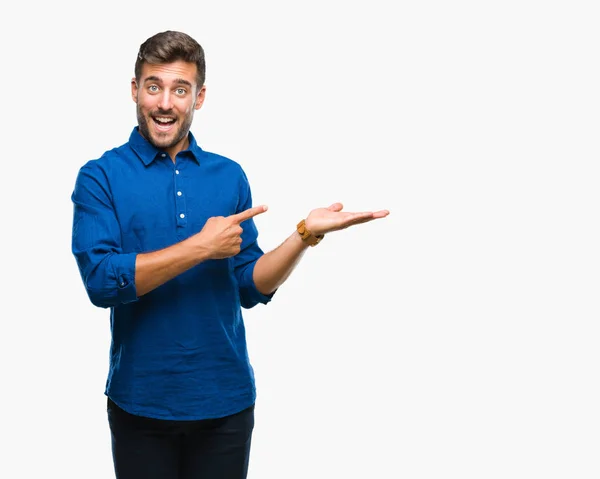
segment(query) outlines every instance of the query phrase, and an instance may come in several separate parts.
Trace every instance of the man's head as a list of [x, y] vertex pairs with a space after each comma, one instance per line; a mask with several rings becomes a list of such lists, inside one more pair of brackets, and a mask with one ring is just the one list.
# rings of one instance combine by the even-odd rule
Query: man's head
[[192, 123], [194, 111], [199, 109], [204, 101], [205, 89], [205, 61], [203, 49], [195, 40], [185, 33], [173, 31], [165, 31], [152, 36], [141, 45], [135, 65], [135, 76], [132, 80], [132, 96], [137, 105], [137, 115], [140, 134], [157, 147], [168, 151], [172, 159], [181, 150], [187, 146], [187, 135]]

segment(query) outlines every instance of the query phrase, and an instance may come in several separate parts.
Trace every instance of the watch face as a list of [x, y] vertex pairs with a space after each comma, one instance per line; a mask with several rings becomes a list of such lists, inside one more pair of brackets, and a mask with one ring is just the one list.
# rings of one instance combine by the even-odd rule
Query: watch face
[[306, 242], [311, 246], [318, 244], [321, 240], [323, 236], [319, 237], [313, 235], [306, 227], [304, 220], [297, 224], [297, 231], [301, 237], [303, 241], [309, 240]]
[[297, 227], [298, 232], [304, 239], [307, 235], [307, 230], [303, 220], [302, 222], [299, 223]]

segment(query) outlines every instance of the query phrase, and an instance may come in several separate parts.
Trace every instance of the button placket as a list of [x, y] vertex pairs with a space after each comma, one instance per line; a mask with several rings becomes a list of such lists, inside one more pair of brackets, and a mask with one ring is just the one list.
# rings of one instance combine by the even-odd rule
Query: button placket
[[176, 167], [174, 178], [174, 190], [176, 194], [175, 199], [176, 204], [177, 226], [180, 227], [185, 227], [187, 224], [187, 215], [185, 198], [183, 184], [183, 176], [180, 169]]

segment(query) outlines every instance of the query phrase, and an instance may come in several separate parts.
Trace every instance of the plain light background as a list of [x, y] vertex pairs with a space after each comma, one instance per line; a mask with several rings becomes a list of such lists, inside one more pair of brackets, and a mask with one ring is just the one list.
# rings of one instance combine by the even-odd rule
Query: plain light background
[[264, 250], [276, 247], [312, 209], [341, 200], [349, 211], [390, 209], [390, 217], [330, 235], [310, 252], [271, 304], [245, 312], [250, 355], [257, 379], [258, 399], [249, 478], [547, 479], [600, 478], [599, 245], [599, 19], [591, 1], [322, 2], [182, 2], [21, 3], [4, 12], [2, 22], [2, 244], [2, 455], [1, 478], [111, 478], [113, 473], [103, 391], [108, 366], [109, 312], [89, 304], [70, 250], [72, 205], [70, 197], [79, 166], [126, 141], [136, 119], [129, 85], [139, 44], [156, 32], [171, 29], [187, 31], [206, 48], [208, 95], [191, 128], [203, 148], [240, 161], [249, 176], [256, 204], [269, 204], [269, 212], [256, 218]]

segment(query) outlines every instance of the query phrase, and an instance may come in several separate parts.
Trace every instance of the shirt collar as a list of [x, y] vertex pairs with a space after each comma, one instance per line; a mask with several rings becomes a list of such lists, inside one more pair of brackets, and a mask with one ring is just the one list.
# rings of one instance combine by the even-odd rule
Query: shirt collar
[[[160, 158], [163, 153], [163, 151], [157, 148], [145, 139], [139, 132], [139, 126], [135, 126], [132, 131], [129, 138], [129, 144], [134, 151], [146, 166], [153, 162], [155, 159]], [[194, 136], [191, 132], [188, 132], [189, 146], [187, 150], [183, 150], [199, 164], [203, 151], [198, 145]]]

